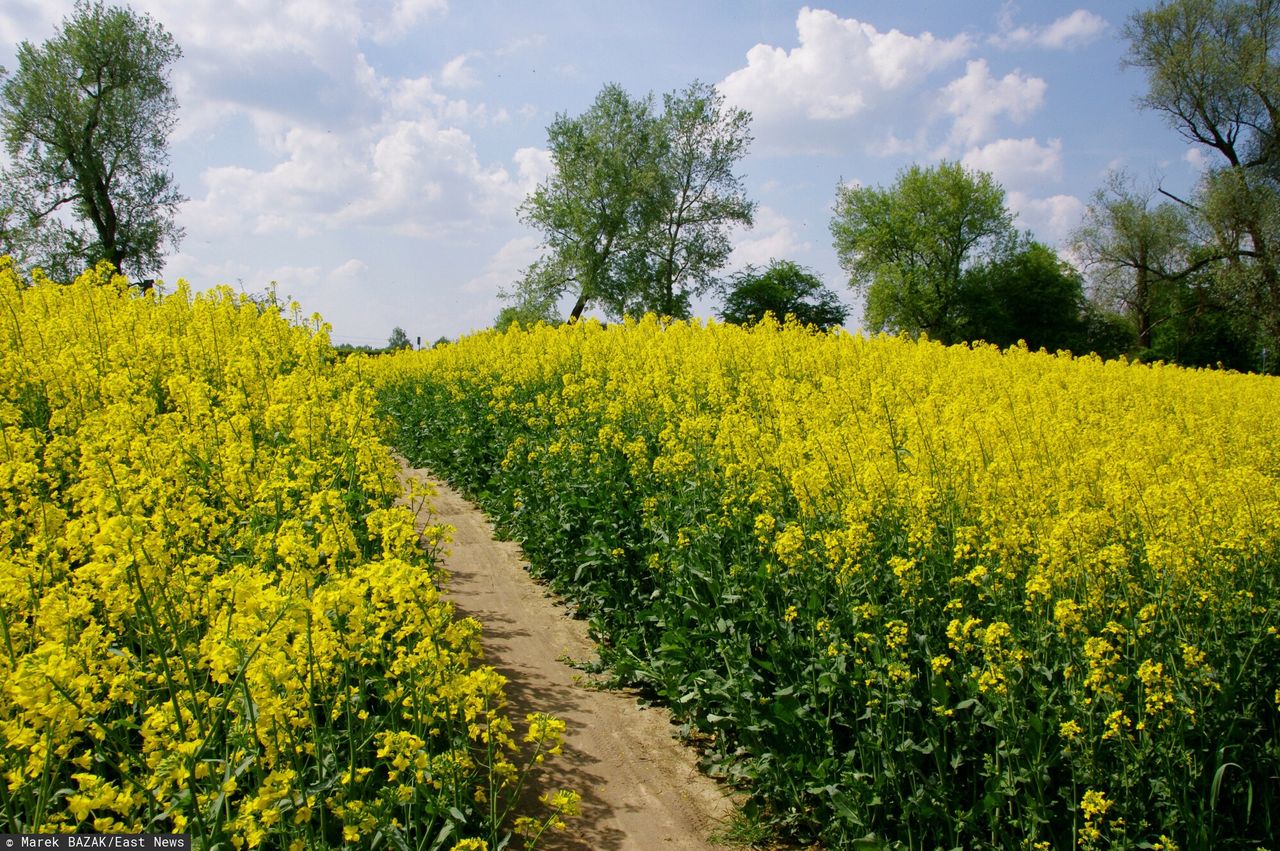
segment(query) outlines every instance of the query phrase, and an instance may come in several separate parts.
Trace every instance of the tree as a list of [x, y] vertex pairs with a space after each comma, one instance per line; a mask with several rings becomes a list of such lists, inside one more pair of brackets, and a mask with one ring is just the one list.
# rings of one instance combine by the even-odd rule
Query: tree
[[1260, 341], [1264, 338], [1256, 316], [1242, 308], [1229, 289], [1221, 286], [1220, 273], [1210, 270], [1202, 270], [1169, 280], [1160, 290], [1157, 308], [1163, 319], [1153, 330], [1150, 347], [1137, 353], [1144, 358], [1165, 360], [1189, 366], [1220, 366], [1232, 369], [1247, 370], [1261, 366]]
[[762, 271], [749, 266], [731, 279], [720, 315], [725, 322], [742, 325], [756, 324], [768, 313], [780, 321], [791, 315], [799, 322], [825, 331], [844, 322], [848, 312], [835, 293], [824, 286], [816, 273], [794, 262], [774, 260]]
[[1152, 192], [1139, 191], [1125, 174], [1116, 171], [1109, 176], [1105, 185], [1095, 193], [1085, 212], [1082, 223], [1072, 236], [1072, 245], [1094, 285], [1094, 297], [1100, 304], [1118, 310], [1129, 317], [1136, 329], [1138, 347], [1151, 349], [1154, 329], [1169, 318], [1160, 308], [1168, 303], [1164, 293], [1172, 282], [1208, 262], [1207, 258], [1191, 262], [1191, 222], [1186, 208], [1168, 201], [1152, 206]]
[[731, 249], [726, 225], [751, 225], [754, 208], [734, 170], [750, 144], [750, 114], [740, 109], [725, 108], [723, 97], [710, 85], [695, 81], [684, 92], [665, 94], [659, 166], [660, 181], [656, 208], [662, 213], [650, 235], [646, 253], [651, 272], [641, 279], [653, 281], [653, 291], [643, 305], [662, 315], [688, 316], [688, 294], [703, 294], [715, 284], [713, 273], [727, 262]]
[[1004, 255], [964, 271], [960, 285], [958, 330], [961, 338], [972, 341], [981, 340], [1000, 346], [1011, 346], [1023, 340], [1031, 349], [1082, 351], [1088, 345], [1085, 335], [1083, 283], [1079, 274], [1050, 248], [1033, 240], [1025, 239]]
[[[1114, 173], [1094, 196], [1071, 243], [1092, 283], [1092, 299], [1100, 310], [1118, 310], [1129, 320], [1136, 356], [1198, 366], [1220, 365], [1243, 370], [1252, 366], [1254, 341], [1262, 332], [1257, 319], [1238, 295], [1238, 288], [1228, 285], [1232, 268], [1229, 255], [1220, 251], [1221, 239], [1197, 232], [1207, 228], [1203, 207], [1192, 208], [1169, 200], [1153, 205], [1154, 190], [1140, 190], [1123, 173]], [[1224, 214], [1215, 217], [1220, 226], [1231, 217]], [[1234, 207], [1238, 198], [1226, 202]]]
[[749, 145], [749, 114], [725, 107], [722, 97], [710, 87], [696, 82], [682, 92], [665, 96], [662, 114], [656, 114], [653, 95], [634, 100], [619, 85], [606, 85], [586, 113], [574, 118], [561, 113], [547, 129], [554, 173], [527, 198], [520, 208], [521, 219], [544, 233], [544, 257], [517, 287], [514, 300], [529, 300], [521, 291], [532, 291], [537, 302], [570, 293], [577, 297], [568, 319], [575, 321], [589, 305], [596, 305], [612, 316], [651, 310], [670, 315], [687, 315], [689, 295], [704, 292], [713, 284], [712, 273], [725, 263], [730, 249], [725, 228], [732, 224], [750, 224], [752, 209], [733, 170]]
[[387, 349], [393, 351], [411, 348], [412, 343], [406, 331], [397, 325], [392, 331], [387, 342]]
[[26, 251], [63, 273], [76, 270], [57, 267], [73, 263], [84, 267], [104, 259], [137, 278], [160, 269], [163, 249], [180, 241], [182, 232], [173, 219], [182, 200], [168, 170], [167, 137], [175, 125], [177, 105], [168, 81], [168, 69], [181, 53], [170, 35], [153, 19], [124, 8], [80, 0], [56, 36], [38, 47], [26, 41], [17, 46], [17, 71], [0, 85], [0, 124], [12, 165], [2, 174], [7, 196], [0, 205], [10, 207], [17, 225], [8, 233], [19, 252]]
[[1141, 104], [1163, 114], [1182, 137], [1220, 155], [1220, 165], [1207, 171], [1195, 200], [1175, 199], [1202, 221], [1211, 237], [1210, 252], [1220, 256], [1215, 283], [1243, 303], [1273, 341], [1280, 340], [1280, 146], [1277, 135], [1280, 112], [1280, 0], [1170, 0], [1131, 17], [1124, 32], [1130, 43], [1128, 63], [1147, 71], [1149, 87]]
[[865, 323], [874, 331], [923, 332], [946, 343], [960, 340], [960, 289], [962, 277], [968, 266], [1000, 255], [1016, 236], [1011, 214], [1005, 207], [1005, 192], [988, 173], [968, 171], [958, 163], [944, 163], [925, 169], [916, 164], [901, 173], [890, 188], [847, 186], [840, 187], [831, 229], [842, 267], [850, 274], [850, 285], [866, 297]]
[[560, 322], [557, 306], [558, 283], [562, 278], [559, 270], [543, 262], [537, 262], [527, 270], [521, 285], [510, 291], [500, 292], [500, 297], [508, 302], [499, 312], [494, 323], [494, 329], [503, 332], [515, 324], [526, 328], [542, 323], [554, 325]]
[[1148, 71], [1149, 89], [1140, 104], [1164, 114], [1176, 131], [1189, 141], [1218, 151], [1232, 167], [1254, 168], [1270, 160], [1280, 111], [1274, 57], [1280, 45], [1280, 0], [1171, 0], [1132, 15], [1123, 31], [1130, 44], [1127, 64]]
[[1116, 312], [1103, 307], [1087, 299], [1081, 317], [1083, 327], [1081, 344], [1076, 351], [1080, 353], [1093, 352], [1106, 359], [1110, 359], [1131, 353], [1136, 345], [1137, 339], [1136, 331], [1128, 318]]
[[577, 298], [569, 318], [575, 321], [589, 304], [597, 302], [612, 310], [625, 303], [624, 268], [639, 247], [636, 223], [649, 222], [657, 215], [652, 208], [658, 176], [656, 151], [658, 130], [651, 97], [636, 102], [620, 86], [607, 84], [584, 115], [576, 118], [560, 113], [548, 128], [548, 141], [555, 172], [528, 197], [519, 210], [523, 221], [543, 231], [547, 260], [538, 265], [542, 290], [557, 294], [576, 287]]

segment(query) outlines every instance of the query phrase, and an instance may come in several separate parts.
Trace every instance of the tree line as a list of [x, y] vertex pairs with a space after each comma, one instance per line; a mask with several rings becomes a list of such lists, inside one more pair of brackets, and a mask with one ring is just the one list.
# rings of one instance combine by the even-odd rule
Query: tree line
[[[980, 341], [1208, 365], [1275, 372], [1280, 328], [1280, 147], [1275, 130], [1280, 101], [1280, 0], [1169, 0], [1130, 17], [1124, 29], [1130, 66], [1146, 72], [1149, 87], [1140, 105], [1163, 114], [1177, 133], [1220, 160], [1206, 169], [1190, 199], [1139, 185], [1124, 172], [1113, 173], [1094, 194], [1068, 246], [1074, 264], [1014, 225], [1004, 192], [991, 175], [951, 162], [906, 168], [888, 187], [840, 186], [831, 227], [836, 253], [864, 307], [863, 323], [868, 330], [921, 335], [951, 343]], [[785, 259], [720, 280], [714, 274], [729, 258], [729, 227], [750, 225], [754, 207], [733, 171], [749, 147], [749, 114], [726, 106], [713, 88], [697, 82], [684, 92], [666, 95], [659, 113], [652, 95], [637, 100], [610, 84], [581, 116], [559, 115], [547, 131], [554, 171], [521, 207], [522, 220], [543, 233], [543, 255], [508, 293], [497, 323], [559, 321], [558, 305], [567, 294], [573, 298], [569, 322], [592, 306], [611, 318], [646, 310], [679, 318], [690, 315], [690, 297], [718, 293], [726, 321], [753, 322], [766, 312], [790, 313], [823, 328], [842, 323], [847, 315], [839, 301], [811, 272]]]
[[[1164, 116], [1172, 129], [1209, 159], [1201, 179], [1186, 197], [1114, 172], [1094, 194], [1069, 244], [1069, 264], [1053, 248], [1016, 229], [1004, 192], [991, 175], [951, 162], [907, 167], [888, 187], [839, 186], [830, 231], [851, 290], [862, 298], [865, 328], [956, 342], [982, 341], [1275, 372], [1280, 323], [1280, 0], [1168, 0], [1131, 16], [1124, 27], [1128, 65], [1145, 73], [1148, 85], [1140, 105]], [[845, 323], [848, 310], [814, 272], [785, 257], [726, 276], [734, 227], [750, 227], [756, 209], [737, 169], [751, 145], [750, 113], [728, 105], [713, 86], [696, 81], [681, 91], [640, 97], [608, 84], [582, 115], [559, 114], [547, 129], [553, 172], [520, 205], [519, 219], [543, 235], [541, 256], [507, 292], [497, 325], [561, 320], [562, 303], [571, 322], [591, 308], [611, 317], [647, 312], [686, 318], [698, 297], [718, 296], [725, 321], [751, 323], [770, 313], [826, 328]], [[10, 160], [0, 177], [0, 251], [63, 280], [103, 259], [144, 285], [184, 235], [174, 219], [183, 199], [168, 168], [167, 138], [175, 126], [177, 105], [167, 75], [182, 52], [165, 28], [148, 16], [96, 0], [79, 0], [57, 34], [43, 44], [20, 43], [14, 73], [0, 69], [0, 127]]]

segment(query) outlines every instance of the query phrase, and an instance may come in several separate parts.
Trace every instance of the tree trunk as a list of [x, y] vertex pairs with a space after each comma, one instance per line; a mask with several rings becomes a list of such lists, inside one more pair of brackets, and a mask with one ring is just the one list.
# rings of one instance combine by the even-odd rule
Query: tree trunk
[[573, 324], [578, 321], [585, 308], [587, 300], [585, 289], [579, 296], [567, 320], [568, 324]]
[[1143, 252], [1135, 273], [1135, 286], [1134, 290], [1135, 314], [1139, 346], [1143, 349], [1150, 349], [1152, 344], [1151, 325], [1151, 301], [1145, 252]]

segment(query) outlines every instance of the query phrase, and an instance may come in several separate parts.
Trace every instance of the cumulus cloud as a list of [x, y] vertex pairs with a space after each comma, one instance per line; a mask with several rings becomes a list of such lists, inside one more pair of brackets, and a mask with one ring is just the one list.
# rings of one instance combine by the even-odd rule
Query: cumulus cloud
[[479, 84], [474, 72], [467, 65], [468, 55], [462, 54], [451, 59], [444, 65], [440, 73], [440, 80], [442, 85], [453, 88], [472, 88]]
[[999, 18], [1000, 31], [989, 39], [992, 44], [1005, 48], [1017, 48], [1036, 47], [1052, 49], [1069, 49], [1084, 45], [1096, 39], [1108, 26], [1107, 21], [1100, 16], [1084, 9], [1077, 9], [1069, 14], [1058, 18], [1046, 26], [1019, 26], [1014, 24], [1012, 6], [1006, 5]]
[[1076, 195], [1058, 194], [1047, 197], [1034, 197], [1025, 192], [1013, 191], [1007, 197], [1009, 206], [1017, 215], [1019, 225], [1031, 230], [1038, 240], [1051, 245], [1062, 245], [1068, 240], [1072, 231], [1079, 225], [1086, 206]]
[[728, 264], [730, 268], [741, 268], [748, 265], [765, 266], [772, 260], [793, 259], [798, 255], [807, 251], [813, 246], [801, 236], [802, 227], [772, 207], [763, 204], [756, 209], [753, 229], [737, 231], [733, 238], [733, 248]]
[[893, 29], [882, 33], [870, 24], [854, 18], [842, 18], [831, 12], [803, 7], [795, 20], [799, 45], [790, 49], [759, 43], [748, 51], [746, 66], [728, 75], [718, 86], [727, 99], [752, 111], [757, 120], [766, 121], [800, 117], [823, 120], [851, 118], [887, 93], [923, 80], [928, 74], [965, 56], [972, 45], [966, 34], [945, 40], [927, 32], [912, 36]]
[[[412, 29], [435, 15], [444, 13], [448, 7], [447, 0], [396, 0], [389, 14], [384, 17], [374, 17], [368, 27], [369, 34], [379, 41], [388, 42], [399, 40], [409, 33]], [[370, 4], [375, 8], [385, 8], [385, 4]]]
[[[222, 133], [239, 134], [257, 146], [250, 156], [238, 155], [234, 165], [212, 166], [183, 188], [192, 198], [181, 214], [189, 233], [309, 236], [349, 228], [374, 228], [397, 234], [432, 236], [509, 220], [537, 166], [537, 157], [525, 153], [509, 164], [482, 162], [467, 128], [507, 121], [506, 110], [446, 95], [440, 87], [465, 88], [475, 81], [464, 53], [447, 62], [434, 77], [384, 76], [368, 62], [361, 42], [396, 40], [447, 8], [446, 0], [237, 0], [191, 0], [177, 6], [157, 0], [136, 0], [135, 7], [163, 22], [185, 52], [174, 70], [175, 91], [182, 106], [175, 143], [193, 145]], [[1, 25], [26, 7], [16, 4], [0, 18]]]
[[1056, 138], [1043, 145], [1034, 138], [1004, 138], [982, 146], [969, 149], [962, 157], [962, 163], [969, 168], [989, 172], [1007, 188], [1047, 179], [1058, 180], [1062, 175], [1062, 140]]
[[993, 78], [985, 58], [967, 62], [965, 74], [951, 82], [941, 90], [945, 111], [953, 117], [952, 140], [962, 144], [974, 145], [993, 134], [998, 117], [1006, 116], [1015, 123], [1022, 122], [1043, 105], [1047, 84], [1043, 79], [1024, 75], [1018, 71], [1013, 71], [998, 79]]
[[379, 80], [361, 50], [362, 42], [388, 43], [400, 40], [431, 16], [446, 13], [446, 0], [256, 0], [187, 0], [179, 5], [163, 0], [134, 0], [133, 7], [159, 20], [183, 48], [183, 57], [174, 68], [173, 81], [178, 101], [183, 105], [177, 139], [203, 136], [229, 115], [243, 113], [258, 121], [263, 114], [332, 127], [359, 127], [378, 117], [370, 110]]
[[447, 0], [397, 0], [391, 4], [383, 0], [240, 0], [230, 3], [219, 0], [187, 0], [179, 5], [167, 0], [135, 0], [133, 6], [163, 22], [185, 48], [189, 45], [202, 49], [216, 47], [232, 58], [272, 51], [303, 53], [315, 57], [327, 56], [335, 44], [353, 44], [363, 37], [385, 43], [400, 40], [431, 17], [447, 13]]
[[523, 194], [527, 195], [550, 176], [554, 170], [554, 162], [551, 152], [547, 149], [531, 147], [522, 147], [517, 149], [513, 157], [516, 168], [518, 183]]
[[207, 169], [201, 177], [207, 191], [187, 205], [188, 228], [226, 233], [287, 234], [301, 237], [352, 227], [377, 228], [407, 236], [434, 237], [484, 226], [511, 211], [522, 199], [538, 158], [527, 154], [516, 161], [517, 177], [503, 166], [482, 164], [469, 134], [426, 117], [415, 120], [388, 120], [359, 133], [341, 135], [298, 126], [285, 131], [277, 147], [281, 160], [265, 170], [234, 166]]
[[330, 274], [330, 280], [344, 284], [354, 284], [362, 282], [368, 276], [368, 265], [363, 261], [356, 258], [351, 258], [337, 266]]
[[514, 283], [520, 279], [524, 271], [540, 256], [541, 240], [531, 234], [510, 239], [494, 254], [486, 264], [482, 272], [466, 282], [461, 289], [468, 293], [492, 295], [496, 296], [500, 291], [509, 290]]

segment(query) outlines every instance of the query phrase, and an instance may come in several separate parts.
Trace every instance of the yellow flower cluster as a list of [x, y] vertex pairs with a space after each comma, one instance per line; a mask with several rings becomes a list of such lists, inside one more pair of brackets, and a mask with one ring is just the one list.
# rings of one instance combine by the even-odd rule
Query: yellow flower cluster
[[[997, 834], [1070, 845], [1078, 830], [1119, 846], [1177, 834], [1205, 847], [1264, 834], [1280, 820], [1280, 728], [1273, 685], [1280, 677], [1280, 382], [1270, 378], [893, 338], [869, 339], [768, 323], [749, 328], [645, 320], [607, 327], [592, 323], [474, 336], [432, 351], [402, 354], [367, 367], [399, 427], [400, 448], [490, 499], [489, 509], [520, 536], [536, 568], [569, 593], [620, 648], [612, 662], [665, 695], [688, 722], [712, 732], [728, 770], [750, 778], [779, 812], [808, 812], [834, 842], [871, 833], [967, 845]], [[1055, 782], [1092, 790], [1084, 805], [1050, 791]]]
[[139, 296], [101, 268], [67, 286], [18, 278], [6, 258], [0, 261], [0, 776], [5, 832], [191, 831], [200, 847], [366, 847], [370, 837], [479, 836], [495, 842], [504, 829], [471, 803], [514, 787], [518, 749], [504, 711], [504, 678], [477, 663], [479, 624], [455, 616], [440, 594], [433, 560], [449, 529], [429, 527], [422, 546], [411, 509], [393, 505], [401, 493], [368, 387], [336, 365], [324, 325], [223, 290]]

